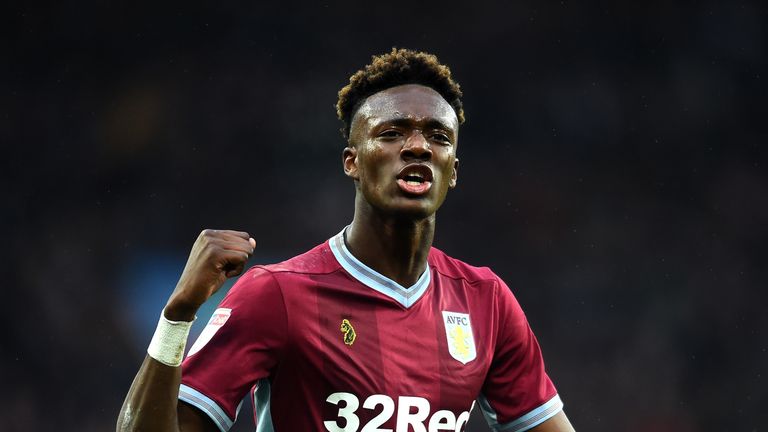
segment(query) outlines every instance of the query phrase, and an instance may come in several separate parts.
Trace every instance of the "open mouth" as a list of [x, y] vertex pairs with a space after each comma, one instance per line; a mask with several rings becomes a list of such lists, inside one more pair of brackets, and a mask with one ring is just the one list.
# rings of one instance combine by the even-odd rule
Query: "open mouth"
[[397, 175], [397, 183], [401, 190], [409, 194], [416, 195], [421, 195], [425, 193], [431, 188], [433, 177], [432, 171], [427, 165], [417, 164], [411, 164], [403, 168]]
[[425, 181], [424, 177], [420, 174], [411, 174], [406, 176], [402, 179], [409, 185], [419, 185], [425, 182]]

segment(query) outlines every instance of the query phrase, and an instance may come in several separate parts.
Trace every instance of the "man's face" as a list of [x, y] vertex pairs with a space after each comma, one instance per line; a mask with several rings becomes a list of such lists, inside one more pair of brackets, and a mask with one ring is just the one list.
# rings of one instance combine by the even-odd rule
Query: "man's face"
[[356, 181], [356, 186], [367, 203], [375, 209], [390, 214], [416, 218], [425, 218], [433, 215], [444, 201], [448, 190], [456, 185], [458, 161], [456, 154], [458, 135], [458, 119], [451, 105], [435, 90], [421, 85], [409, 84], [390, 88], [369, 96], [358, 110], [353, 118], [350, 131], [350, 146], [344, 150], [343, 157], [345, 173]]

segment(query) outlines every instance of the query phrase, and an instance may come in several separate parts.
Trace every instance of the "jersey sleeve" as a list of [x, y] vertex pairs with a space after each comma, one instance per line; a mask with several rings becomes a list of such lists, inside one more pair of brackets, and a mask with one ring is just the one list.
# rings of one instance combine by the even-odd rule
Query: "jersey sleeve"
[[493, 359], [478, 402], [489, 425], [494, 431], [521, 432], [532, 428], [543, 422], [562, 410], [563, 405], [552, 382], [546, 373], [540, 347], [519, 304], [505, 283], [498, 278], [496, 312], [499, 325]]
[[198, 339], [192, 346], [182, 365], [182, 375], [179, 399], [204, 411], [222, 431], [227, 431], [235, 421], [241, 401], [258, 380], [269, 377], [278, 363], [287, 339], [287, 322], [285, 305], [279, 285], [270, 272], [254, 266], [237, 281], [222, 301]]

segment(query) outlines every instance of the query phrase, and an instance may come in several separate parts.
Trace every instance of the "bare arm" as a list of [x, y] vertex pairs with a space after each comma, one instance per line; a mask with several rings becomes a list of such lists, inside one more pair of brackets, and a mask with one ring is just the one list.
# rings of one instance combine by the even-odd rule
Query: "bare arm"
[[[177, 400], [181, 379], [181, 368], [168, 366], [147, 355], [129, 390], [117, 420], [117, 431], [160, 431], [164, 432], [189, 431], [218, 431], [212, 420], [199, 410]], [[174, 321], [192, 321], [199, 307], [218, 290], [227, 278], [240, 275], [255, 246], [255, 242], [247, 233], [234, 231], [205, 230], [200, 234], [193, 247], [183, 273], [165, 308], [165, 318]]]
[[574, 428], [573, 428], [564, 412], [562, 410], [555, 415], [537, 426], [531, 429], [530, 428], [530, 432], [575, 432]]
[[127, 395], [121, 410], [117, 425], [117, 431], [132, 431], [137, 430], [146, 431], [170, 431], [217, 432], [218, 428], [203, 412], [182, 402], [177, 401], [181, 376], [181, 368], [164, 365], [147, 355]]

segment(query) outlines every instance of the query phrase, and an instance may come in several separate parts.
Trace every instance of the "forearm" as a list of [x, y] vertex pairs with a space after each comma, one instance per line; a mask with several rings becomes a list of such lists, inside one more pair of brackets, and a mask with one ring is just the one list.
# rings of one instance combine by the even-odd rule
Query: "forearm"
[[121, 409], [117, 424], [117, 431], [152, 431], [173, 432], [180, 431], [177, 411], [179, 387], [181, 378], [181, 368], [168, 366], [157, 361], [147, 355], [131, 386]]
[[148, 431], [175, 432], [183, 429], [187, 432], [216, 430], [213, 422], [198, 410], [185, 404], [179, 405], [178, 398], [181, 375], [180, 365], [191, 324], [199, 307], [218, 290], [227, 278], [239, 275], [255, 246], [255, 242], [247, 233], [227, 230], [203, 230], [194, 244], [183, 273], [165, 308], [149, 347], [147, 355], [131, 386], [121, 409], [117, 424], [117, 431]]

